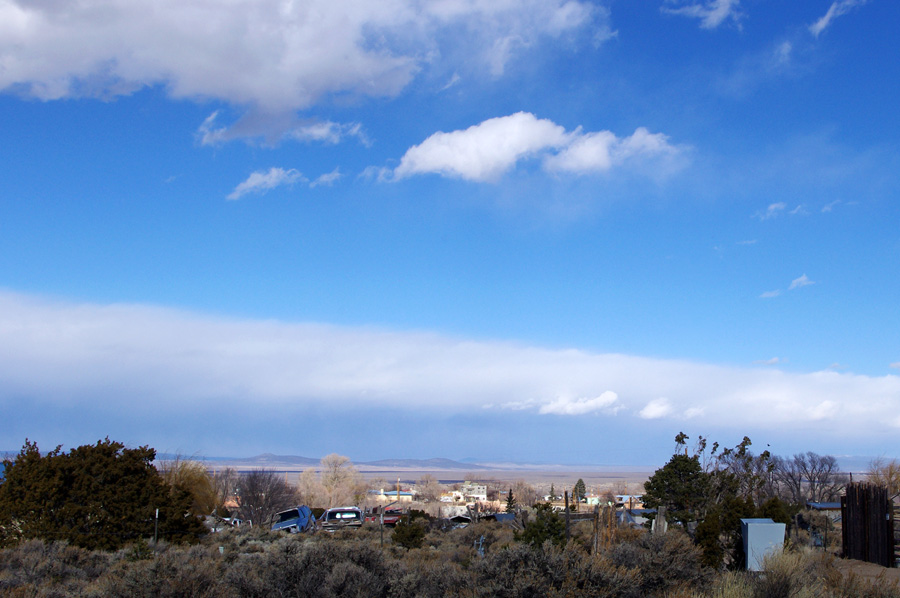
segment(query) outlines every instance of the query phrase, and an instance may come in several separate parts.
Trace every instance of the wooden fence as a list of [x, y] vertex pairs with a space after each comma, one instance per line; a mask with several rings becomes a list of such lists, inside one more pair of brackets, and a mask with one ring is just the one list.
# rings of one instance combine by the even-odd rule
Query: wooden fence
[[894, 539], [893, 506], [886, 488], [866, 483], [850, 483], [846, 488], [846, 494], [841, 498], [843, 557], [879, 564], [886, 567], [892, 567], [894, 563]]

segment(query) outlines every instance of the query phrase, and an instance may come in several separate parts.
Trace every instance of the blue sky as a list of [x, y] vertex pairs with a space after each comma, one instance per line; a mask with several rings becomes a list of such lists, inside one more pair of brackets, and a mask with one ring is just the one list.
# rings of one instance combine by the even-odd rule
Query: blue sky
[[740, 0], [578, 1], [392, 0], [388, 3], [263, 0], [224, 2], [95, 0], [78, 4], [0, 0], [0, 420], [0, 448], [16, 449], [27, 437], [48, 448], [111, 439], [186, 454], [239, 456], [266, 452], [318, 456], [337, 451], [355, 459], [448, 457], [575, 463], [654, 465], [665, 461], [679, 430], [735, 445], [744, 434], [781, 455], [806, 450], [842, 455], [900, 456], [900, 317], [900, 240], [897, 4], [880, 0], [784, 2]]

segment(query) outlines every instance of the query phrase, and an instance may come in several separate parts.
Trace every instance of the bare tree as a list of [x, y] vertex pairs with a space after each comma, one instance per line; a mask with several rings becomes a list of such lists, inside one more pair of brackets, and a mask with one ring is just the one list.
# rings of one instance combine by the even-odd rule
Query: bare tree
[[328, 502], [325, 496], [325, 492], [319, 479], [315, 468], [310, 467], [306, 469], [301, 473], [298, 486], [301, 497], [306, 504], [316, 507], [323, 507]]
[[296, 488], [287, 483], [283, 474], [270, 469], [256, 469], [240, 477], [238, 494], [240, 499], [240, 505], [239, 512], [242, 519], [249, 520], [258, 525], [265, 525], [270, 523], [275, 514], [290, 507], [295, 506], [299, 498]]
[[809, 501], [816, 502], [832, 501], [839, 497], [848, 480], [846, 474], [842, 473], [835, 457], [830, 455], [821, 455], [811, 452], [807, 452], [804, 459], [800, 459], [801, 469], [808, 484], [809, 490]]
[[808, 502], [825, 502], [835, 500], [840, 494], [848, 480], [846, 474], [842, 473], [835, 457], [828, 455], [819, 455], [813, 452], [795, 454], [791, 459], [773, 457], [774, 468], [771, 476], [777, 485], [781, 495], [790, 502], [796, 504], [804, 504]]
[[523, 480], [517, 480], [512, 487], [512, 490], [516, 498], [517, 503], [521, 506], [532, 506], [540, 500], [541, 496], [534, 487]]
[[417, 484], [417, 492], [421, 500], [428, 502], [438, 500], [442, 492], [442, 486], [435, 477], [429, 474], [424, 474]]
[[782, 499], [792, 504], [801, 504], [805, 502], [805, 495], [803, 491], [803, 481], [801, 471], [794, 459], [775, 456], [773, 459], [774, 469], [772, 477], [773, 484], [777, 490]]
[[869, 482], [886, 487], [890, 497], [896, 497], [900, 492], [900, 460], [887, 460], [883, 458], [877, 458], [871, 462], [867, 474], [867, 478]]
[[214, 471], [212, 475], [212, 483], [216, 494], [217, 502], [217, 506], [222, 506], [230, 499], [237, 497], [239, 477], [235, 469], [229, 467]]
[[170, 487], [175, 488], [189, 492], [192, 498], [191, 512], [195, 515], [207, 515], [213, 513], [218, 504], [212, 478], [204, 464], [198, 461], [184, 458], [180, 455], [177, 455], [170, 460], [160, 462], [157, 466], [160, 475]]
[[367, 487], [358, 471], [352, 464], [348, 457], [336, 454], [331, 454], [321, 459], [321, 483], [328, 506], [332, 507], [349, 504], [360, 504], [364, 499], [367, 491]]

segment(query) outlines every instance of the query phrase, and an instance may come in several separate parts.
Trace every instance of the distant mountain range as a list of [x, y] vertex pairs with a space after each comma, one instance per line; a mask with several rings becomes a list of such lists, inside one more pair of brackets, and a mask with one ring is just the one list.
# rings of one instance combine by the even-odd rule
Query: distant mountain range
[[405, 468], [411, 469], [464, 470], [470, 471], [475, 470], [483, 470], [488, 468], [481, 465], [473, 463], [464, 463], [443, 458], [433, 458], [428, 460], [405, 459], [389, 459], [367, 462], [356, 463], [357, 466], [366, 466], [374, 468], [388, 468], [392, 469]]

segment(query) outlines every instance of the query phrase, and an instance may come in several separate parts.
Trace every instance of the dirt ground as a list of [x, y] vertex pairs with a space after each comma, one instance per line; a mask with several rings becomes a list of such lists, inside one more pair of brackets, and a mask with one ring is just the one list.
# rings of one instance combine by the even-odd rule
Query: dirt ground
[[846, 577], [852, 573], [861, 578], [870, 581], [882, 577], [889, 581], [895, 581], [900, 584], [900, 568], [887, 568], [874, 564], [851, 559], [843, 559], [839, 558], [834, 560], [834, 564]]

